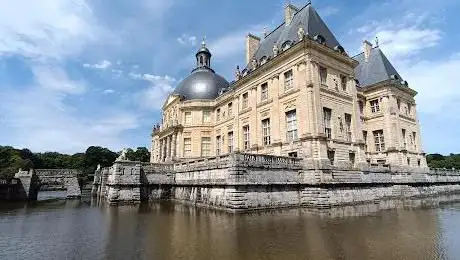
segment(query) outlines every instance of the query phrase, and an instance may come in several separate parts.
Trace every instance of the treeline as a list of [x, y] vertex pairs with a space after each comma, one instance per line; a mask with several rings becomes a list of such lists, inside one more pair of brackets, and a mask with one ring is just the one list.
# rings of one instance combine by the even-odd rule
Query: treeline
[[427, 162], [429, 167], [432, 168], [443, 168], [450, 169], [454, 168], [456, 169], [460, 169], [460, 154], [451, 154], [447, 156], [444, 156], [440, 154], [431, 154], [427, 155]]
[[[119, 154], [106, 148], [95, 146], [91, 146], [83, 153], [78, 153], [71, 155], [54, 152], [34, 153], [27, 149], [18, 149], [8, 146], [0, 146], [0, 179], [8, 179], [12, 178], [19, 168], [26, 170], [33, 168], [38, 169], [52, 169], [69, 168], [82, 170], [82, 179], [94, 172], [98, 164], [99, 164], [103, 167], [111, 166]], [[143, 147], [138, 147], [136, 150], [128, 149], [126, 155], [129, 160], [147, 162], [149, 162], [150, 154], [147, 148]]]

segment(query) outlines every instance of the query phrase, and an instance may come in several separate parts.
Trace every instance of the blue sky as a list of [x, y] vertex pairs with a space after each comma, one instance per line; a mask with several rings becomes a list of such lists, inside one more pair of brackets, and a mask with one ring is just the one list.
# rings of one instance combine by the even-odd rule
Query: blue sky
[[[213, 54], [213, 68], [231, 81], [235, 65], [244, 65], [244, 39], [248, 32], [261, 35], [265, 26], [269, 32], [282, 22], [284, 1], [150, 0], [14, 0], [0, 0], [0, 145], [30, 148], [34, 151], [56, 151], [70, 153], [84, 151], [89, 145], [101, 145], [117, 151], [124, 147], [149, 146], [151, 126], [159, 120], [159, 110], [164, 99], [180, 80], [187, 76], [194, 65], [194, 54], [204, 35]], [[460, 109], [460, 84], [457, 76], [460, 72], [460, 19], [458, 15], [460, 2], [456, 0], [427, 1], [423, 0], [346, 1], [332, 0], [313, 0], [313, 5], [350, 55], [360, 53], [361, 42], [365, 39], [373, 41], [378, 36], [381, 47], [403, 77], [417, 92], [417, 104], [425, 152], [460, 153]], [[290, 1], [299, 7], [308, 1]]]

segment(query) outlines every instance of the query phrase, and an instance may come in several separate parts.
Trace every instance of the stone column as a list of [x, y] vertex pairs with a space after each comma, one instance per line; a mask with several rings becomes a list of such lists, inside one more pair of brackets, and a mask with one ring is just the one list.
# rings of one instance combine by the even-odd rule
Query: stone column
[[172, 159], [175, 159], [177, 154], [177, 133], [175, 133], [173, 134], [172, 147], [173, 147], [172, 154]]
[[166, 137], [166, 161], [169, 161], [171, 158], [171, 135], [170, 135]]
[[163, 141], [164, 140], [160, 139], [157, 141], [159, 142], [158, 153], [158, 162], [162, 162], [163, 150]]

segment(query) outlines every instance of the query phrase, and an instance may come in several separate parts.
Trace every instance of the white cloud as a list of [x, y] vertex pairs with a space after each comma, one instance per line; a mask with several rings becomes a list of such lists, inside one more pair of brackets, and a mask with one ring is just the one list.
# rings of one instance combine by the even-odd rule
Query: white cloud
[[112, 89], [107, 89], [103, 91], [103, 94], [112, 94], [116, 92]]
[[457, 105], [460, 100], [460, 93], [458, 90], [458, 74], [460, 70], [460, 55], [453, 55], [452, 57], [445, 59], [432, 61], [426, 60], [409, 64], [398, 68], [405, 79], [409, 82], [409, 86], [420, 93], [417, 95], [418, 111], [425, 113], [436, 114], [446, 117], [455, 117], [459, 119], [460, 115], [454, 111], [458, 111]]
[[338, 13], [339, 11], [340, 10], [336, 7], [332, 6], [329, 6], [322, 8], [318, 10], [318, 14], [322, 17], [326, 17], [334, 15]]
[[0, 40], [0, 55], [19, 55], [40, 60], [50, 58], [59, 60], [66, 56], [73, 55], [80, 52], [84, 46], [88, 43], [96, 40], [102, 32], [92, 24], [93, 19], [92, 12], [84, 0], [71, 0], [67, 1], [57, 0], [29, 1], [30, 0], [16, 0], [12, 1], [0, 1]]
[[98, 63], [94, 64], [89, 64], [87, 63], [83, 64], [83, 67], [88, 68], [95, 69], [99, 69], [103, 70], [109, 68], [112, 64], [111, 62], [106, 60], [103, 60]]
[[[52, 87], [44, 85], [36, 85], [17, 92], [14, 88], [6, 86], [0, 87], [0, 98], [5, 101], [0, 102], [0, 109], [3, 113], [0, 119], [2, 123], [2, 134], [0, 138], [0, 143], [6, 143], [19, 147], [26, 147], [35, 151], [46, 151], [75, 152], [82, 151], [91, 145], [100, 145], [115, 149], [118, 149], [124, 145], [121, 136], [124, 131], [131, 129], [136, 129], [139, 125], [137, 116], [133, 114], [115, 108], [94, 118], [93, 115], [85, 116], [68, 102], [68, 95], [63, 95], [62, 91], [52, 86], [58, 79], [37, 80], [43, 84], [50, 83]], [[65, 84], [75, 84], [69, 89], [76, 89], [80, 83], [69, 80]]]
[[84, 92], [86, 88], [84, 83], [81, 81], [74, 81], [68, 78], [67, 74], [62, 68], [46, 65], [38, 65], [32, 67], [32, 71], [35, 77], [35, 80], [40, 87], [43, 88], [66, 94], [80, 94]]
[[177, 41], [182, 45], [188, 45], [195, 46], [197, 41], [197, 38], [194, 36], [190, 36], [186, 34], [182, 34], [181, 36], [177, 38]]

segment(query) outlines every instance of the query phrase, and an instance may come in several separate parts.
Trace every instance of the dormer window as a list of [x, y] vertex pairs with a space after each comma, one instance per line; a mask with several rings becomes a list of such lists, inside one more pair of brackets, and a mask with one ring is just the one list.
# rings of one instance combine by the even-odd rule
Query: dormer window
[[324, 37], [323, 36], [318, 34], [318, 36], [317, 34], [314, 38], [315, 41], [321, 44], [325, 44], [326, 41]]
[[285, 41], [282, 45], [282, 50], [284, 51], [290, 48], [292, 44], [292, 42], [288, 40], [289, 41]]
[[264, 65], [267, 61], [268, 60], [266, 56], [263, 56], [260, 60], [260, 65]]

